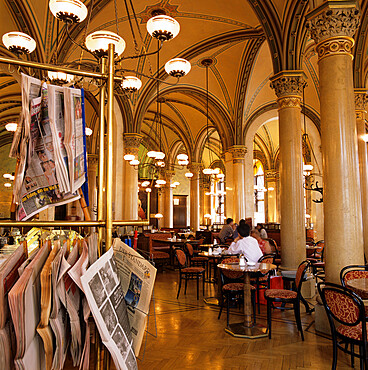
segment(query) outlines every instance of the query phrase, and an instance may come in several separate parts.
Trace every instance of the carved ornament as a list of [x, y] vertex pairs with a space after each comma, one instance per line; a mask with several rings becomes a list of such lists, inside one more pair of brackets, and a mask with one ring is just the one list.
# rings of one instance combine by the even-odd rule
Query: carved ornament
[[244, 159], [245, 156], [247, 152], [247, 148], [245, 146], [241, 145], [235, 145], [229, 148], [229, 152], [232, 154], [233, 162], [234, 163], [243, 163]]
[[367, 109], [367, 105], [368, 99], [367, 90], [365, 89], [355, 89], [354, 92], [355, 104], [355, 108], [356, 112], [362, 112], [366, 113]]
[[286, 108], [300, 108], [301, 104], [301, 99], [299, 96], [295, 96], [293, 97], [285, 97], [277, 99], [278, 105], [279, 105], [279, 109]]
[[141, 134], [133, 133], [125, 133], [124, 135], [123, 133], [124, 146], [124, 150], [125, 154], [132, 154], [136, 156], [138, 155], [138, 153], [139, 147], [142, 141], [143, 137]]
[[87, 158], [88, 166], [88, 170], [95, 171], [97, 170], [98, 160], [98, 156], [94, 154], [88, 154]]
[[348, 37], [341, 36], [338, 38], [328, 39], [320, 42], [317, 46], [316, 49], [320, 61], [322, 58], [333, 55], [348, 55], [353, 57], [351, 50], [354, 45], [354, 40]]
[[306, 84], [303, 71], [284, 71], [275, 75], [271, 78], [271, 82], [270, 86], [275, 90], [276, 95], [278, 98], [291, 97], [301, 97], [303, 92], [303, 88], [307, 85]]
[[193, 162], [188, 166], [189, 171], [193, 173], [194, 175], [192, 179], [197, 175], [198, 175], [198, 174], [202, 167], [201, 163], [197, 163]]
[[279, 177], [279, 172], [275, 170], [269, 170], [265, 171], [265, 180], [268, 182], [276, 182]]

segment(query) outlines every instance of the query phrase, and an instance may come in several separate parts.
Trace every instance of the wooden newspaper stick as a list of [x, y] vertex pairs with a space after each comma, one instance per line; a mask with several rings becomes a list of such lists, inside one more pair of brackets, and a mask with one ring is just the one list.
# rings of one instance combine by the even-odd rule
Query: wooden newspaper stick
[[[12, 199], [11, 203], [10, 212], [13, 213], [16, 211], [16, 205], [14, 201], [14, 194], [12, 194]], [[15, 171], [14, 180], [14, 182], [16, 178], [18, 173], [20, 160], [19, 157], [17, 159]]]
[[78, 189], [78, 190], [80, 197], [79, 201], [84, 214], [84, 217], [86, 221], [91, 221], [91, 217], [85, 199], [81, 188]]

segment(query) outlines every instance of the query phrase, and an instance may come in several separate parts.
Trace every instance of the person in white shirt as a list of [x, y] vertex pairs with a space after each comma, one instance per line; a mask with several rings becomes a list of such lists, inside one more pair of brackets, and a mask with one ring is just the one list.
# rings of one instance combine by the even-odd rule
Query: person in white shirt
[[230, 246], [226, 254], [243, 254], [249, 262], [258, 262], [259, 258], [263, 256], [263, 254], [256, 239], [250, 236], [250, 226], [247, 224], [240, 224], [237, 229], [239, 235]]

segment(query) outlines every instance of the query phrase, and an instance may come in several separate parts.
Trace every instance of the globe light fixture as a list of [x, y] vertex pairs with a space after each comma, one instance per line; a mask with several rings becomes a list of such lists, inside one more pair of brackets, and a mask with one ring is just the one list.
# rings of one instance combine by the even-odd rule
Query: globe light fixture
[[11, 174], [7, 173], [2, 175], [4, 176], [3, 177], [7, 179], [9, 179], [13, 176]]
[[142, 187], [146, 187], [150, 185], [150, 181], [143, 181], [141, 185]]
[[10, 183], [5, 183], [4, 186], [8, 188], [9, 188], [13, 185]]
[[176, 37], [180, 30], [180, 26], [178, 22], [173, 18], [169, 16], [165, 15], [158, 15], [149, 19], [147, 23], [147, 30], [150, 35], [155, 38], [161, 41], [167, 41], [172, 39]]
[[152, 189], [147, 187], [145, 190], [148, 194], [149, 193], [153, 190]]
[[10, 132], [15, 132], [17, 129], [17, 125], [18, 127], [17, 123], [9, 123], [5, 125], [5, 129]]
[[174, 182], [173, 183], [174, 186], [179, 186], [180, 184], [180, 182], [176, 181]]
[[180, 58], [176, 58], [169, 60], [165, 65], [165, 70], [170, 76], [177, 77], [182, 77], [189, 73], [191, 69], [191, 64], [187, 60]]
[[159, 219], [163, 218], [163, 215], [161, 213], [157, 213], [156, 215], [155, 213], [155, 218]]
[[225, 178], [225, 174], [221, 173], [220, 173], [215, 176], [219, 179], [224, 179]]
[[102, 57], [107, 55], [108, 51], [108, 44], [115, 44], [115, 54], [119, 56], [125, 51], [126, 44], [123, 38], [113, 32], [109, 31], [101, 30], [103, 31], [97, 31], [90, 34], [86, 37], [85, 45], [90, 52], [94, 54], [98, 57]]
[[129, 164], [133, 166], [138, 166], [140, 163], [140, 161], [136, 159], [134, 159], [130, 161]]
[[189, 164], [189, 161], [187, 160], [179, 160], [178, 163], [180, 165], [185, 166]]
[[90, 128], [86, 127], [85, 130], [86, 137], [87, 136], [91, 136], [93, 134], [93, 130]]
[[156, 182], [156, 184], [161, 185], [165, 185], [166, 183], [167, 182], [163, 179], [157, 179]]
[[156, 154], [155, 159], [158, 160], [163, 160], [165, 157], [165, 153], [164, 153], [160, 151], [158, 152], [156, 152]]
[[59, 84], [65, 84], [70, 82], [73, 81], [74, 77], [73, 75], [68, 74], [61, 72], [56, 72], [48, 71], [48, 78], [53, 82]]
[[134, 160], [135, 159], [135, 155], [131, 154], [125, 154], [124, 156], [124, 160], [129, 161], [129, 162]]
[[211, 218], [211, 214], [208, 214], [208, 213], [204, 215], [204, 218], [209, 219]]
[[156, 158], [156, 153], [158, 152], [154, 151], [149, 151], [148, 153], [147, 151], [147, 156], [150, 158]]
[[312, 171], [313, 169], [313, 165], [311, 163], [307, 163], [303, 165], [303, 171], [308, 172], [308, 171]]
[[156, 164], [157, 167], [165, 167], [165, 162], [163, 161], [157, 161]]
[[8, 178], [12, 181], [16, 180], [15, 179], [15, 176], [13, 175], [10, 176], [12, 177]]
[[157, 188], [160, 188], [162, 186], [158, 184], [155, 184], [156, 189]]
[[172, 188], [173, 188], [177, 187], [173, 184], [170, 184], [171, 189]]
[[190, 178], [194, 177], [193, 176], [193, 173], [189, 172], [187, 172], [186, 174], [185, 172], [185, 177]]
[[87, 7], [83, 3], [82, 1], [76, 0], [50, 0], [49, 5], [50, 10], [53, 15], [58, 19], [70, 24], [73, 23], [78, 23], [83, 21], [86, 17], [88, 13]]
[[125, 76], [124, 75], [123, 80], [121, 85], [123, 90], [130, 92], [134, 92], [140, 89], [142, 85], [142, 83], [140, 79], [134, 76]]
[[5, 47], [12, 52], [20, 54], [28, 54], [34, 51], [36, 47], [36, 43], [34, 39], [30, 36], [24, 33], [16, 31], [12, 31], [14, 32], [9, 32], [3, 35], [2, 40]]
[[366, 142], [368, 142], [368, 134], [365, 134], [361, 135], [362, 140]]
[[220, 168], [216, 168], [212, 170], [212, 174], [217, 175], [220, 173]]
[[188, 155], [183, 153], [179, 154], [177, 156], [178, 161], [181, 161], [188, 160]]
[[207, 175], [211, 175], [213, 172], [214, 171], [210, 168], [206, 168], [202, 170], [203, 174]]

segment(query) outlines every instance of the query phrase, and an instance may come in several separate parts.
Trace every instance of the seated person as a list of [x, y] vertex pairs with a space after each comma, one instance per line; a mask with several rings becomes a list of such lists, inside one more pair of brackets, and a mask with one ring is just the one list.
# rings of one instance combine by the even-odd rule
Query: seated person
[[262, 224], [258, 223], [256, 227], [257, 230], [259, 231], [260, 235], [261, 238], [264, 239], [268, 238], [267, 232], [266, 231], [263, 227]]
[[257, 229], [253, 229], [250, 234], [252, 237], [256, 239], [258, 243], [260, 248], [264, 255], [272, 253], [272, 250], [270, 245], [269, 242], [261, 238], [260, 233]]
[[[235, 228], [233, 236], [233, 237], [235, 240], [238, 236], [237, 228]], [[242, 218], [239, 222], [239, 225], [243, 224], [245, 224], [245, 220], [243, 219]], [[237, 226], [238, 226], [238, 225], [234, 224]]]
[[226, 254], [243, 254], [249, 262], [257, 262], [263, 255], [261, 250], [256, 239], [250, 236], [250, 226], [244, 223], [238, 226], [237, 230], [239, 235], [230, 246]]
[[219, 234], [219, 236], [221, 243], [225, 243], [226, 239], [234, 237], [233, 236], [234, 231], [233, 229], [233, 225], [234, 223], [232, 218], [227, 218], [226, 223], [227, 224], [223, 226]]

